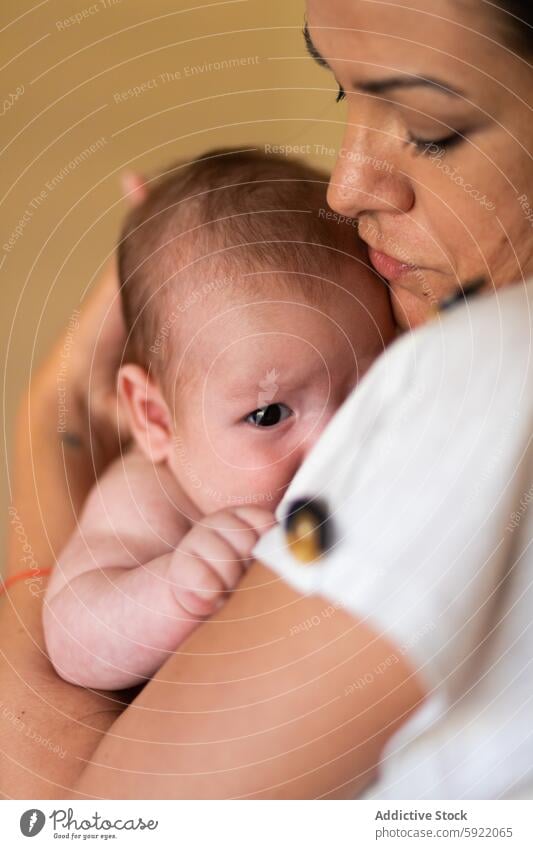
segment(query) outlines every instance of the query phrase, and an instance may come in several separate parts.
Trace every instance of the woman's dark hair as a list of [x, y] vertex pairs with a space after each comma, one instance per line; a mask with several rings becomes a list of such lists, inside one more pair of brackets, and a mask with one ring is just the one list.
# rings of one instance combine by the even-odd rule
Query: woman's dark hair
[[509, 37], [513, 47], [519, 51], [527, 54], [533, 52], [533, 0], [497, 0], [497, 4], [503, 11], [504, 25], [509, 34]]

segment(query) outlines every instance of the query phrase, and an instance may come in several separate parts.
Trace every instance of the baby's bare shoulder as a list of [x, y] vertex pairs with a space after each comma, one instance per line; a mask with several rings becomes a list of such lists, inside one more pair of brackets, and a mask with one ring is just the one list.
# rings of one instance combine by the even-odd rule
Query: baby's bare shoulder
[[80, 522], [85, 534], [96, 533], [100, 536], [107, 534], [138, 540], [151, 549], [155, 546], [163, 552], [174, 547], [190, 527], [190, 523], [182, 508], [182, 492], [177, 482], [165, 464], [154, 465], [136, 448], [131, 448], [111, 464], [94, 486], [87, 500]]
[[126, 452], [109, 466], [93, 487], [86, 501], [76, 528], [59, 557], [60, 568], [55, 568], [48, 583], [47, 596], [51, 599], [69, 581], [86, 572], [98, 568], [116, 567], [131, 568], [151, 561], [175, 548], [189, 529], [190, 523], [180, 505], [183, 501], [181, 489], [165, 465], [153, 466], [136, 448]]

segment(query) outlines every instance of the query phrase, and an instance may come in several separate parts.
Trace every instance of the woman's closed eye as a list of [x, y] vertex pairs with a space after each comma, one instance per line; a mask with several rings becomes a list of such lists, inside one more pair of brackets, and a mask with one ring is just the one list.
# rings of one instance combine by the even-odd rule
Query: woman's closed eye
[[[462, 132], [453, 132], [444, 137], [433, 139], [421, 138], [414, 136], [411, 132], [409, 135], [409, 143], [413, 145], [415, 154], [419, 154], [427, 152], [429, 148], [433, 148], [437, 147], [443, 150], [449, 150], [465, 140], [465, 134]], [[346, 93], [342, 86], [339, 84], [336, 101], [338, 103], [346, 99]]]
[[255, 427], [271, 428], [277, 425], [292, 415], [292, 410], [284, 404], [280, 403], [275, 403], [256, 409], [245, 417], [245, 421]]
[[412, 134], [409, 135], [409, 141], [414, 147], [417, 154], [428, 152], [435, 153], [435, 148], [439, 148], [443, 150], [448, 150], [464, 141], [465, 139], [464, 133], [454, 132], [444, 137], [437, 139], [424, 139], [416, 137]]
[[[416, 154], [425, 153], [430, 148], [440, 147], [443, 150], [448, 150], [465, 140], [465, 133], [456, 131], [449, 134], [443, 137], [434, 139], [416, 137], [413, 133], [409, 133], [409, 141], [413, 146]], [[336, 98], [336, 102], [338, 103], [346, 99], [346, 92], [341, 84], [338, 84], [338, 90]]]

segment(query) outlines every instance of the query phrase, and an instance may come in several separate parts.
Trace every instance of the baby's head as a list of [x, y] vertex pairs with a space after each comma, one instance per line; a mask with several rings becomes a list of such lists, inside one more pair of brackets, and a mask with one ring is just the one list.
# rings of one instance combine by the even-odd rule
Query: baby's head
[[232, 505], [253, 503], [274, 508], [300, 464], [346, 396], [396, 333], [386, 288], [371, 269], [355, 228], [333, 216], [326, 206], [327, 175], [299, 162], [248, 151], [214, 151], [196, 162], [176, 165], [151, 191], [147, 200], [129, 216], [118, 255], [122, 297], [128, 336], [126, 359], [119, 376], [119, 391], [137, 443], [153, 462], [166, 461], [189, 499], [203, 514]]

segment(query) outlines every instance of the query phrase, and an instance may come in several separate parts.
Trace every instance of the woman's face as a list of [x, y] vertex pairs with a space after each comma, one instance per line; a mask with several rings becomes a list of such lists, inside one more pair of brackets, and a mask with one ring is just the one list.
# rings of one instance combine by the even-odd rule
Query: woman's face
[[533, 273], [533, 123], [533, 69], [511, 49], [500, 14], [481, 0], [344, 0], [307, 0], [308, 47], [318, 61], [329, 66], [349, 107], [346, 130], [329, 189], [329, 203], [339, 213], [359, 219], [359, 233], [368, 245], [371, 262], [390, 283], [396, 317], [402, 327], [415, 327], [433, 314], [435, 305], [473, 279], [483, 275], [489, 288], [513, 282]]

